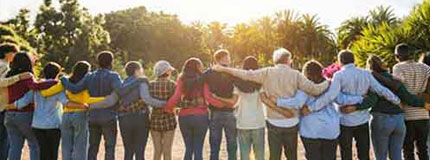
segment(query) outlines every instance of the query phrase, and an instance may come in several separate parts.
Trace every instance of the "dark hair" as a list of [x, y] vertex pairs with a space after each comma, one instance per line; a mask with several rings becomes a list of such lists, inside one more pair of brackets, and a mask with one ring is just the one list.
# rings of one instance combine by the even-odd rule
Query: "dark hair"
[[339, 52], [338, 57], [339, 62], [345, 65], [348, 64], [354, 63], [355, 61], [354, 56], [352, 52], [348, 50], [343, 50]]
[[430, 66], [430, 52], [427, 52], [423, 54], [420, 60], [420, 62]]
[[322, 74], [323, 69], [323, 65], [317, 61], [313, 60], [310, 60], [304, 64], [303, 73], [307, 78], [315, 83], [322, 83], [325, 79]]
[[3, 59], [7, 56], [5, 55], [11, 52], [15, 52], [14, 53], [19, 51], [18, 47], [17, 46], [17, 45], [10, 43], [2, 43], [4, 44], [0, 44], [0, 59]]
[[105, 69], [110, 69], [112, 68], [112, 64], [114, 56], [112, 52], [108, 51], [103, 51], [99, 53], [98, 53], [97, 57], [97, 61], [100, 68]]
[[217, 50], [214, 54], [214, 58], [216, 62], [218, 62], [225, 57], [229, 56], [230, 54], [227, 50], [223, 49], [219, 49], [221, 50]]
[[385, 72], [387, 71], [384, 66], [384, 64], [381, 58], [377, 56], [373, 55], [371, 55], [367, 60], [367, 68], [370, 70], [378, 73]]
[[410, 50], [409, 46], [405, 43], [401, 43], [401, 44], [396, 45], [395, 51], [395, 55], [398, 60], [401, 61], [405, 61], [410, 60]]
[[126, 63], [125, 68], [125, 69], [127, 76], [133, 76], [135, 74], [136, 70], [141, 69], [142, 67], [142, 65], [137, 61], [130, 61]]
[[72, 75], [69, 79], [70, 82], [75, 84], [79, 82], [82, 78], [84, 78], [86, 74], [90, 71], [91, 67], [91, 65], [86, 61], [79, 61], [74, 65]]
[[15, 56], [11, 64], [10, 65], [10, 70], [7, 74], [6, 77], [9, 77], [20, 74], [21, 73], [29, 72], [33, 73], [33, 66], [32, 61], [30, 55], [26, 52], [18, 52]]
[[184, 85], [182, 91], [184, 95], [184, 97], [189, 98], [191, 98], [197, 94], [202, 89], [203, 85], [203, 81], [201, 77], [202, 73], [199, 69], [200, 66], [203, 65], [200, 59], [194, 57], [189, 59], [184, 63], [183, 69], [182, 67], [182, 72], [179, 78], [181, 79]]
[[[253, 93], [251, 92], [257, 91], [261, 88], [261, 84], [249, 81], [240, 80], [234, 85], [241, 91], [247, 93]], [[255, 57], [251, 56], [249, 56], [244, 59], [243, 66], [242, 66], [244, 70], [255, 70], [259, 68], [258, 61]]]
[[171, 74], [167, 73], [165, 73], [157, 77], [160, 78], [164, 78], [169, 76]]
[[42, 77], [44, 77], [46, 79], [55, 79], [57, 77], [61, 70], [61, 66], [58, 64], [54, 62], [50, 62], [43, 68], [42, 73]]

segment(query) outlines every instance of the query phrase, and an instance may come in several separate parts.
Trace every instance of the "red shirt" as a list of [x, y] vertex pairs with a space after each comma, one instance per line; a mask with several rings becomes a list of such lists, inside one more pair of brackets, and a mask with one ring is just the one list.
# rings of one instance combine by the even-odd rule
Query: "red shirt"
[[[181, 79], [177, 79], [177, 85], [175, 91], [175, 92], [172, 97], [168, 100], [166, 108], [167, 112], [173, 110], [175, 106], [179, 103], [182, 95], [182, 88], [184, 85]], [[207, 114], [208, 110], [208, 108], [207, 104], [202, 104], [198, 106], [189, 107], [185, 108], [181, 108], [179, 112], [179, 116], [194, 115], [203, 115]], [[223, 102], [218, 100], [213, 97], [211, 93], [207, 84], [205, 83], [203, 87], [203, 90], [201, 94], [207, 102], [214, 105], [218, 105], [220, 106], [224, 104]]]
[[[35, 82], [34, 79], [29, 79], [25, 80], [22, 80], [8, 87], [8, 100], [9, 104], [11, 104], [23, 97], [28, 91], [33, 90], [42, 90], [47, 89], [56, 84], [58, 82], [55, 80], [50, 80], [42, 82]], [[34, 110], [34, 106], [35, 105], [31, 104], [30, 105], [18, 111], [29, 112], [27, 111], [32, 111]], [[13, 109], [8, 109], [8, 111], [17, 111], [19, 110]]]

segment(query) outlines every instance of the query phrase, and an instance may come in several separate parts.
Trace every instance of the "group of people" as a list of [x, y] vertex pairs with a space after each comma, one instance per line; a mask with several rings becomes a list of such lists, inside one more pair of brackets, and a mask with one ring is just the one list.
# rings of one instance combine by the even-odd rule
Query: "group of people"
[[427, 144], [429, 133], [430, 90], [427, 84], [430, 74], [430, 54], [424, 56], [421, 62], [414, 62], [413, 52], [407, 44], [396, 45], [395, 56], [399, 63], [393, 67], [392, 73], [380, 57], [370, 55], [366, 69], [356, 67], [353, 53], [347, 49], [338, 53], [338, 62], [325, 68], [318, 62], [313, 60], [306, 62], [301, 72], [292, 68], [292, 55], [287, 49], [281, 48], [275, 50], [273, 54], [273, 66], [260, 68], [256, 57], [251, 56], [244, 58], [241, 70], [231, 67], [230, 53], [223, 49], [216, 51], [214, 55], [215, 64], [207, 69], [199, 58], [191, 58], [186, 60], [176, 81], [171, 78], [175, 68], [163, 60], [156, 62], [153, 69], [153, 80], [148, 79], [141, 64], [135, 60], [125, 64], [126, 79], [122, 79], [119, 74], [111, 70], [115, 55], [108, 51], [100, 52], [97, 56], [97, 69], [91, 71], [91, 65], [85, 61], [78, 61], [73, 68], [70, 76], [59, 77], [63, 67], [54, 62], [46, 63], [37, 79], [33, 73], [35, 61], [29, 53], [19, 51], [16, 45], [7, 43], [0, 45], [0, 160], [20, 160], [23, 146], [25, 140], [30, 148], [30, 160], [57, 160], [61, 140], [62, 160], [96, 160], [102, 136], [105, 146], [105, 160], [114, 160], [118, 124], [124, 147], [124, 160], [141, 160], [145, 158], [145, 149], [149, 135], [151, 135], [154, 148], [153, 160], [172, 160], [172, 149], [175, 131], [178, 124], [185, 146], [184, 160], [202, 160], [204, 141], [209, 129], [210, 156], [204, 159], [218, 160], [222, 138], [224, 132], [229, 160], [236, 160], [238, 147], [240, 152], [240, 159], [245, 160], [253, 159], [265, 160], [266, 128], [271, 160], [280, 160], [283, 154], [289, 160], [297, 160], [297, 148], [299, 135], [305, 149], [305, 157], [309, 160], [335, 160], [337, 147], [340, 146], [342, 160], [353, 160], [352, 147], [355, 141], [359, 160], [369, 160], [371, 143], [377, 160], [402, 160], [414, 160], [416, 155], [421, 160], [428, 160]]

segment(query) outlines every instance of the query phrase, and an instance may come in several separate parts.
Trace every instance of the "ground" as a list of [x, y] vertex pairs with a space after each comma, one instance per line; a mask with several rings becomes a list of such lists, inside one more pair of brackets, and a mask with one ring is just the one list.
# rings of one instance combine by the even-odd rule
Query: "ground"
[[[176, 129], [175, 138], [173, 146], [173, 160], [182, 160], [185, 150], [185, 149], [181, 134], [179, 130], [180, 129]], [[124, 154], [124, 146], [123, 148], [121, 137], [119, 133], [118, 135], [118, 139], [116, 147], [116, 159], [119, 160], [123, 160]], [[148, 160], [152, 160], [153, 150], [151, 138], [151, 136], [150, 135], [149, 140], [146, 149], [145, 158]], [[209, 132], [206, 137], [206, 140], [204, 148], [204, 153], [203, 157], [205, 160], [210, 158], [209, 157], [209, 152], [210, 150], [208, 138], [209, 136]], [[299, 160], [305, 160], [304, 155], [305, 153], [302, 145], [300, 141], [299, 140], [299, 145], [298, 150]], [[221, 160], [227, 160], [227, 152], [225, 148], [225, 144], [223, 144], [221, 148], [220, 159]], [[25, 146], [23, 154], [23, 160], [30, 160], [28, 152], [27, 144]], [[99, 160], [103, 160], [104, 151], [103, 142], [102, 142], [99, 153], [98, 158]], [[266, 150], [265, 155], [266, 153], [266, 159], [269, 159], [269, 155], [268, 146], [266, 143]], [[338, 152], [337, 160], [341, 160]], [[61, 160], [61, 152], [60, 150], [59, 159]], [[371, 159], [374, 159], [372, 155], [374, 153], [371, 153]], [[266, 135], [266, 141], [267, 139], [267, 133]], [[283, 160], [287, 158], [283, 157]], [[239, 156], [239, 151], [238, 153], [238, 158]], [[356, 159], [355, 157], [354, 160]]]

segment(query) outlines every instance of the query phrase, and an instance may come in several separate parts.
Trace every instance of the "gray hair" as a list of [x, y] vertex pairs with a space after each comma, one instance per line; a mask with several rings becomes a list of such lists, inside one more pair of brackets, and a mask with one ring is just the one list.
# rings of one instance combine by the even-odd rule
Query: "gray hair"
[[282, 60], [286, 60], [290, 61], [292, 56], [291, 52], [288, 50], [284, 48], [279, 48], [275, 50], [273, 54], [273, 61], [275, 64]]

